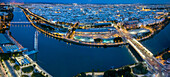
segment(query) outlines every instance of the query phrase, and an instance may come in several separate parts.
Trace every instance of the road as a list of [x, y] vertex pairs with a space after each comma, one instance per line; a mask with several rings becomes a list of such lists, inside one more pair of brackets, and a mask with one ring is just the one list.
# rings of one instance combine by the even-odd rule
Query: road
[[8, 68], [10, 73], [11, 73], [13, 77], [17, 77], [17, 76], [14, 71], [15, 71], [12, 66], [11, 67], [7, 61], [4, 61]]
[[1, 63], [0, 64], [0, 71], [1, 75], [0, 76], [3, 77], [7, 76], [5, 71]]
[[116, 26], [115, 26], [121, 36], [123, 37], [124, 41], [126, 41], [137, 51], [144, 61], [148, 64], [149, 68], [151, 68], [151, 73], [152, 71], [155, 75], [155, 77], [165, 77], [164, 70], [165, 72], [165, 67], [160, 63], [158, 61], [149, 50], [145, 47], [143, 45], [130, 35], [128, 31], [121, 28], [119, 28]]

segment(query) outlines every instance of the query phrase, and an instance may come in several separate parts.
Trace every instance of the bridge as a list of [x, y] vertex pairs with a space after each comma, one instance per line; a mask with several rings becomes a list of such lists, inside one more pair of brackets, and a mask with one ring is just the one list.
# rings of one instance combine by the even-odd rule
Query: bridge
[[[126, 31], [120, 28], [120, 29], [117, 28], [118, 31], [125, 41], [129, 43], [137, 52], [148, 65], [149, 67], [152, 71], [154, 73], [161, 77], [163, 77], [162, 74], [162, 73], [165, 69], [165, 67], [160, 63], [159, 62], [153, 55], [150, 51], [139, 42], [134, 38], [132, 37], [131, 36], [128, 32], [129, 31]], [[51, 22], [44, 18], [33, 13], [28, 9], [22, 8], [23, 10], [36, 17], [41, 19], [46, 22], [51, 23]], [[71, 34], [72, 36], [74, 30], [71, 30], [70, 33], [68, 33], [66, 37], [68, 38], [70, 37], [71, 39]], [[54, 36], [53, 34], [46, 32], [45, 32], [41, 29], [38, 28], [39, 30], [47, 34]], [[74, 24], [72, 29], [75, 28], [76, 28], [76, 24], [78, 23]], [[32, 25], [35, 27], [36, 27], [33, 23]], [[29, 19], [32, 24], [33, 22]], [[27, 15], [26, 15], [27, 17], [29, 16]]]
[[[141, 43], [136, 40], [137, 39], [131, 38], [133, 39], [127, 39], [127, 41], [137, 52], [148, 65], [150, 69], [151, 67], [152, 71], [152, 72], [157, 73], [165, 71], [164, 70], [164, 66], [160, 63], [159, 62], [148, 49], [144, 47]], [[161, 77], [163, 77], [162, 75]]]
[[18, 7], [27, 12], [31, 15], [35, 17], [36, 18], [38, 18], [42, 20], [42, 21], [47, 23], [54, 27], [58, 27], [61, 28], [63, 26], [59, 26], [54, 23], [51, 22], [45, 18], [42, 17], [36, 14], [35, 14], [28, 9], [29, 8], [24, 8], [20, 6], [18, 6]]
[[[16, 21], [12, 22], [4, 22], [6, 23], [15, 24], [15, 23], [19, 24], [22, 23], [20, 24], [25, 23], [30, 23], [32, 22], [24, 21], [26, 22], [22, 21]], [[1, 22], [0, 21], [0, 23], [1, 23]]]
[[43, 20], [44, 21], [45, 21], [49, 23], [51, 23], [51, 22], [44, 18], [33, 13], [27, 8], [25, 10], [30, 14]]
[[54, 27], [61, 28], [63, 28], [63, 26], [60, 26], [65, 23], [66, 25], [70, 24], [71, 25], [75, 25], [71, 23], [60, 22], [62, 23], [60, 25], [59, 22], [56, 26], [56, 23], [54, 23], [43, 17], [36, 14], [32, 12], [27, 8], [24, 8], [20, 6], [16, 6], [22, 9], [22, 11], [26, 11], [24, 12], [29, 14], [29, 17], [32, 16], [37, 19], [39, 20], [40, 18], [42, 22], [45, 22], [49, 24]]
[[11, 24], [15, 23], [13, 24], [18, 23], [32, 23], [27, 21], [25, 22], [10, 22]]
[[165, 77], [165, 69], [164, 65], [161, 64], [154, 56], [151, 52], [152, 51], [150, 51], [139, 42], [129, 34], [129, 32], [123, 29], [119, 28], [116, 27], [116, 28], [125, 41], [131, 45], [141, 57], [147, 64], [150, 69], [153, 74], [154, 72], [155, 77]]

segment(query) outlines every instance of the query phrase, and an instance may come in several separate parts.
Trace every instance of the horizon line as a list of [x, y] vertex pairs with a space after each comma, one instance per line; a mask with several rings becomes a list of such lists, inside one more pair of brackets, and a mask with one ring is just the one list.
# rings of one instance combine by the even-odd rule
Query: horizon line
[[[75, 3], [78, 4], [144, 4], [157, 5], [157, 4], [164, 5], [170, 4], [170, 3], [96, 3], [92, 2], [94, 3]], [[0, 2], [1, 3], [27, 3], [25, 4], [30, 3], [36, 3], [49, 4], [72, 4], [76, 2], [65, 3], [63, 2]]]

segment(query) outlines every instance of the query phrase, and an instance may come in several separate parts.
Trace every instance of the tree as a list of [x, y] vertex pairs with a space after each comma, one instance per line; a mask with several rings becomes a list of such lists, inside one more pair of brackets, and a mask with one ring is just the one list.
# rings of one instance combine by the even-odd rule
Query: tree
[[33, 72], [34, 73], [30, 76], [32, 77], [46, 77], [41, 74], [42, 73], [37, 73]]
[[121, 37], [116, 37], [115, 39], [114, 37], [114, 42], [122, 42], [123, 41]]
[[10, 58], [11, 59], [9, 59], [11, 63], [15, 63], [15, 60]]
[[170, 53], [166, 52], [168, 53], [163, 54], [162, 58], [164, 59], [162, 60], [166, 60], [170, 58]]
[[104, 76], [102, 77], [119, 77], [116, 70], [109, 70], [104, 72]]
[[124, 69], [125, 71], [130, 72], [131, 72], [131, 68], [129, 66], [125, 66]]
[[139, 74], [144, 74], [148, 73], [148, 71], [146, 67], [144, 67], [142, 63], [139, 63], [139, 64], [132, 68], [134, 73]]
[[102, 39], [98, 38], [93, 40], [97, 43], [98, 43], [102, 42]]
[[20, 77], [30, 77], [27, 75], [23, 75]]
[[78, 77], [86, 77], [86, 76], [85, 72], [81, 72], [80, 74], [82, 75]]
[[124, 72], [126, 73], [122, 76], [125, 77], [135, 77], [132, 73], [128, 72]]
[[29, 73], [33, 71], [34, 69], [34, 67], [32, 66], [27, 66], [29, 67], [22, 68], [22, 71], [25, 73]]
[[20, 66], [18, 65], [14, 65], [14, 69], [16, 70], [20, 70]]

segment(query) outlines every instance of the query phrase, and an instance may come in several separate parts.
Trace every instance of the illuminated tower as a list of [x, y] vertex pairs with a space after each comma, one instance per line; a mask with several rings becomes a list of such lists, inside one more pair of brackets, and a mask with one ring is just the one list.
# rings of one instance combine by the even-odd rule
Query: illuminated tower
[[[35, 31], [34, 44], [34, 50], [38, 52], [38, 31]], [[34, 56], [35, 61], [37, 61], [37, 53], [35, 53]]]
[[35, 31], [34, 43], [34, 47], [35, 51], [38, 51], [38, 31]]

